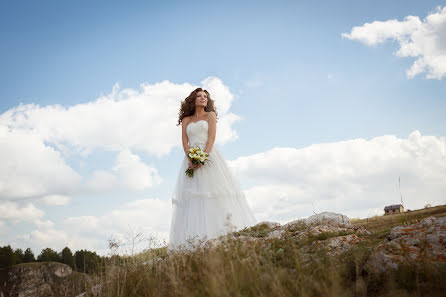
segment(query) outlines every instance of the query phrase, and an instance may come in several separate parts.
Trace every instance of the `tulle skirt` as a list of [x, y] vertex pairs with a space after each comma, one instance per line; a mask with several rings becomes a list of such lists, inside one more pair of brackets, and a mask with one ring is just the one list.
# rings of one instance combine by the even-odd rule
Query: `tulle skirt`
[[[255, 225], [257, 222], [237, 181], [223, 157], [218, 147], [214, 144], [209, 156], [211, 162], [206, 161], [200, 168], [194, 170], [194, 175], [191, 179], [184, 173], [188, 167], [188, 158], [184, 156], [172, 195], [172, 215], [169, 239], [168, 250], [191, 247], [190, 240], [206, 240], [251, 226]], [[201, 149], [205, 147], [200, 144]]]

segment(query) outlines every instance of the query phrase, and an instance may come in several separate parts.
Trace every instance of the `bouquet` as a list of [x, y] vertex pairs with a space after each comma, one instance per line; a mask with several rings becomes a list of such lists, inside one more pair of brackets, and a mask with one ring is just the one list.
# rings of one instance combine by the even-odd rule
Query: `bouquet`
[[[192, 148], [189, 148], [189, 152], [188, 157], [191, 160], [192, 164], [196, 164], [200, 163], [203, 165], [206, 161], [210, 161], [209, 156], [209, 154], [203, 151], [200, 147], [196, 146]], [[188, 168], [185, 172], [188, 177], [192, 178], [194, 173], [194, 169]]]

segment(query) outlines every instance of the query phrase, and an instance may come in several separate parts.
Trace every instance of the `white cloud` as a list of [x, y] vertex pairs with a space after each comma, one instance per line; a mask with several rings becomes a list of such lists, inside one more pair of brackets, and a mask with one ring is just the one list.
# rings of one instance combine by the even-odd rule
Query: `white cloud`
[[25, 222], [33, 222], [40, 219], [44, 215], [43, 211], [37, 208], [31, 203], [27, 203], [27, 204], [21, 207], [19, 203], [8, 201], [0, 201], [0, 221], [7, 221], [15, 224], [16, 223], [24, 221]]
[[446, 203], [446, 137], [423, 136], [416, 129], [406, 140], [389, 135], [374, 138], [370, 140], [360, 139], [330, 143], [315, 144], [301, 149], [291, 148], [275, 148], [265, 152], [239, 158], [228, 163], [239, 179], [257, 185], [246, 190], [246, 195], [258, 218], [286, 222], [290, 220], [311, 215], [313, 212], [332, 211], [344, 213], [352, 217], [368, 217], [382, 212], [385, 205], [401, 202], [398, 187], [398, 177], [401, 176], [401, 191], [406, 208], [413, 209], [421, 208], [428, 203], [435, 205]]
[[[43, 107], [33, 104], [20, 105], [7, 111], [0, 116], [0, 124], [8, 127], [13, 130], [20, 128], [27, 131], [33, 131], [43, 140], [68, 153], [72, 151], [86, 155], [97, 149], [103, 149], [113, 151], [121, 151], [125, 149], [144, 151], [157, 156], [167, 155], [174, 146], [181, 146], [181, 128], [176, 125], [180, 103], [196, 86], [186, 83], [180, 85], [172, 83], [166, 80], [160, 83], [152, 84], [144, 83], [140, 85], [141, 91], [130, 89], [119, 90], [119, 84], [115, 84], [111, 93], [101, 97], [91, 102], [74, 105], [66, 108], [60, 105], [51, 105]], [[210, 77], [202, 81], [202, 86], [209, 90], [219, 112], [219, 118], [223, 119], [227, 116], [234, 117], [229, 111], [234, 96], [219, 78]], [[233, 139], [232, 127], [223, 125], [230, 125], [232, 121], [222, 121], [216, 142], [224, 143]]]
[[43, 201], [48, 205], [56, 206], [65, 205], [70, 201], [70, 197], [69, 196], [61, 195], [53, 194], [55, 195], [48, 195], [42, 198]]
[[100, 193], [109, 192], [117, 187], [118, 183], [117, 177], [113, 173], [103, 170], [95, 170], [92, 174], [87, 180], [85, 184], [84, 188], [86, 192], [95, 193]]
[[113, 170], [118, 172], [119, 176], [119, 182], [124, 186], [134, 190], [142, 190], [151, 187], [155, 184], [159, 184], [162, 180], [158, 173], [157, 168], [149, 166], [142, 162], [138, 156], [131, 153], [128, 149], [120, 152], [117, 158], [115, 166], [114, 165]]
[[[5, 222], [1, 221], [0, 222], [0, 235], [4, 234], [8, 231], [7, 230], [5, 226], [6, 225]], [[0, 241], [0, 243], [3, 247], [5, 244], [3, 244]]]
[[[100, 97], [93, 101], [66, 107], [59, 105], [40, 106], [36, 104], [21, 104], [0, 114], [0, 182], [0, 199], [40, 199], [54, 195], [72, 196], [111, 190], [118, 186], [122, 186], [135, 190], [145, 189], [161, 182], [156, 169], [142, 161], [139, 155], [143, 152], [159, 157], [169, 154], [174, 147], [181, 147], [181, 127], [176, 126], [180, 103], [196, 86], [188, 83], [175, 84], [166, 80], [156, 84], [142, 83], [139, 90], [127, 88], [120, 91], [119, 84], [114, 85], [111, 93]], [[227, 86], [217, 77], [209, 77], [201, 82], [201, 86], [209, 90], [219, 113], [219, 122], [216, 143], [225, 143], [238, 137], [232, 126], [241, 117], [229, 112], [234, 97]], [[117, 162], [114, 169], [106, 170], [112, 164], [102, 164], [104, 168], [98, 168], [81, 176], [66, 163], [69, 157], [80, 155], [84, 157], [95, 151], [111, 151], [117, 153]], [[81, 160], [77, 163], [85, 172], [87, 163]]]
[[[400, 202], [397, 177], [401, 177], [401, 190], [406, 208], [413, 209], [421, 208], [428, 203], [435, 205], [446, 203], [446, 137], [426, 136], [415, 130], [406, 138], [401, 138], [391, 135], [386, 135], [369, 139], [358, 139], [329, 143], [315, 144], [301, 149], [281, 147], [249, 156], [241, 157], [228, 163], [236, 175], [241, 180], [255, 185], [244, 191], [258, 220], [272, 220], [285, 223], [291, 220], [309, 216], [314, 212], [331, 211], [343, 213], [351, 217], [365, 217], [383, 213], [383, 206]], [[0, 217], [0, 221], [29, 217], [38, 228], [28, 234], [17, 237], [11, 244], [23, 248], [30, 247], [37, 253], [46, 246], [58, 250], [68, 245], [72, 250], [86, 249], [93, 250], [102, 255], [109, 253], [107, 240], [111, 237], [123, 239], [129, 230], [141, 227], [146, 234], [154, 234], [161, 240], [167, 241], [171, 215], [171, 201], [148, 198], [129, 202], [103, 215], [90, 214], [81, 216], [72, 216], [57, 224], [41, 220], [43, 213], [30, 206], [28, 211], [23, 211], [18, 206], [10, 204], [8, 209], [4, 206], [2, 213], [9, 216]], [[129, 160], [134, 157], [130, 153]]]
[[45, 145], [40, 135], [31, 129], [24, 129], [19, 126], [12, 128], [3, 123], [0, 124], [0, 199], [15, 199], [28, 198], [55, 193], [69, 193], [74, 190], [81, 180], [81, 176], [69, 167], [59, 152], [50, 147]]
[[390, 39], [398, 42], [400, 46], [399, 50], [395, 54], [401, 57], [413, 57], [417, 58], [411, 67], [406, 73], [409, 78], [412, 78], [418, 74], [425, 72], [428, 79], [442, 79], [446, 74], [446, 7], [437, 7], [436, 11], [431, 13], [422, 21], [416, 16], [407, 16], [402, 22], [394, 19], [386, 21], [376, 21], [359, 26], [353, 27], [350, 33], [342, 33], [341, 37], [358, 41], [370, 46], [374, 46]]
[[[73, 196], [107, 192], [119, 187], [140, 190], [159, 184], [162, 180], [156, 169], [140, 157], [143, 152], [159, 157], [166, 155], [175, 147], [181, 147], [181, 127], [176, 126], [180, 103], [196, 86], [187, 83], [177, 84], [165, 81], [155, 84], [141, 83], [141, 90], [126, 89], [120, 90], [117, 83], [110, 94], [102, 96], [93, 101], [66, 107], [59, 105], [40, 106], [36, 104], [22, 104], [0, 114], [0, 186], [0, 232], [8, 232], [8, 223], [28, 222], [34, 224], [36, 229], [27, 234], [16, 237], [10, 244], [19, 247], [31, 247], [38, 252], [43, 248], [49, 247], [59, 250], [68, 245], [74, 250], [83, 248], [106, 252], [107, 238], [112, 234], [122, 238], [131, 226], [143, 226], [146, 232], [154, 233], [161, 239], [167, 239], [171, 204], [157, 199], [144, 199], [129, 203], [103, 216], [74, 216], [61, 223], [41, 219], [45, 213], [30, 203], [22, 206], [12, 200], [34, 200], [50, 205], [66, 205]], [[229, 111], [234, 97], [229, 89], [217, 77], [210, 77], [202, 81], [201, 86], [210, 91], [219, 113], [219, 126], [216, 143], [223, 143], [236, 139], [238, 134], [230, 126], [241, 118]], [[101, 168], [88, 172], [90, 161], [97, 166], [95, 160], [80, 160], [76, 162], [84, 170], [83, 177], [67, 164], [68, 157], [79, 155], [84, 157], [96, 151], [116, 152], [116, 161], [112, 164], [100, 164]]]
[[158, 171], [155, 167], [145, 164], [138, 155], [134, 154], [127, 149], [126, 149], [118, 153], [114, 165], [111, 169], [111, 171], [101, 170], [95, 170], [85, 183], [84, 191], [87, 193], [102, 193], [109, 192], [116, 189], [120, 186], [128, 189], [137, 191], [152, 187], [161, 183], [163, 179], [159, 176]]
[[[22, 235], [17, 237], [16, 244], [14, 244], [15, 248], [20, 248], [24, 249], [30, 247], [33, 251], [36, 257], [40, 254], [41, 250], [46, 248], [50, 248], [59, 252], [67, 245], [63, 244], [72, 240], [72, 235], [66, 232], [52, 228], [49, 226], [40, 226], [44, 229], [37, 229], [30, 232], [30, 234]], [[38, 248], [34, 248], [37, 244]]]
[[[73, 251], [84, 249], [95, 251], [99, 254], [105, 255], [111, 251], [108, 248], [108, 240], [110, 237], [124, 239], [130, 231], [139, 228], [147, 235], [153, 235], [161, 241], [168, 239], [171, 211], [171, 202], [150, 198], [146, 198], [129, 202], [101, 216], [89, 215], [68, 217], [62, 222], [55, 224], [50, 221], [42, 221], [39, 219], [34, 220], [34, 224], [38, 227], [28, 234], [18, 236], [10, 243], [16, 248], [25, 248], [30, 247], [35, 253], [39, 254], [41, 250], [47, 247], [60, 251], [67, 245]], [[144, 244], [139, 247], [144, 249]]]
[[49, 229], [53, 227], [54, 227], [54, 222], [53, 222], [49, 220], [43, 221], [39, 219], [37, 219], [32, 222], [40, 229]]

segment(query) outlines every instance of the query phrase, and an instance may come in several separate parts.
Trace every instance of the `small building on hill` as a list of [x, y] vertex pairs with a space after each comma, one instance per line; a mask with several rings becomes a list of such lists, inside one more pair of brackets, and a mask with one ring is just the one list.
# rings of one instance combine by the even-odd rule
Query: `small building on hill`
[[404, 208], [403, 205], [399, 204], [395, 205], [393, 205], [385, 206], [384, 211], [385, 211], [385, 215], [390, 215], [399, 213], [403, 213], [404, 212]]

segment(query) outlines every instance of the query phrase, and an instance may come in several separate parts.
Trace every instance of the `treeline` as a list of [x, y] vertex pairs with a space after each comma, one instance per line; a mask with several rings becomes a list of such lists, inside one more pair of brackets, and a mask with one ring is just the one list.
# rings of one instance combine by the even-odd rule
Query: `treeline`
[[60, 262], [69, 265], [72, 269], [80, 272], [89, 273], [98, 272], [107, 257], [102, 257], [93, 252], [86, 250], [81, 250], [77, 251], [73, 254], [71, 250], [66, 246], [60, 253], [50, 248], [44, 248], [36, 259], [34, 254], [30, 248], [28, 248], [24, 251], [20, 249], [13, 250], [10, 245], [8, 245], [0, 248], [0, 268], [3, 268], [22, 263], [43, 262]]

